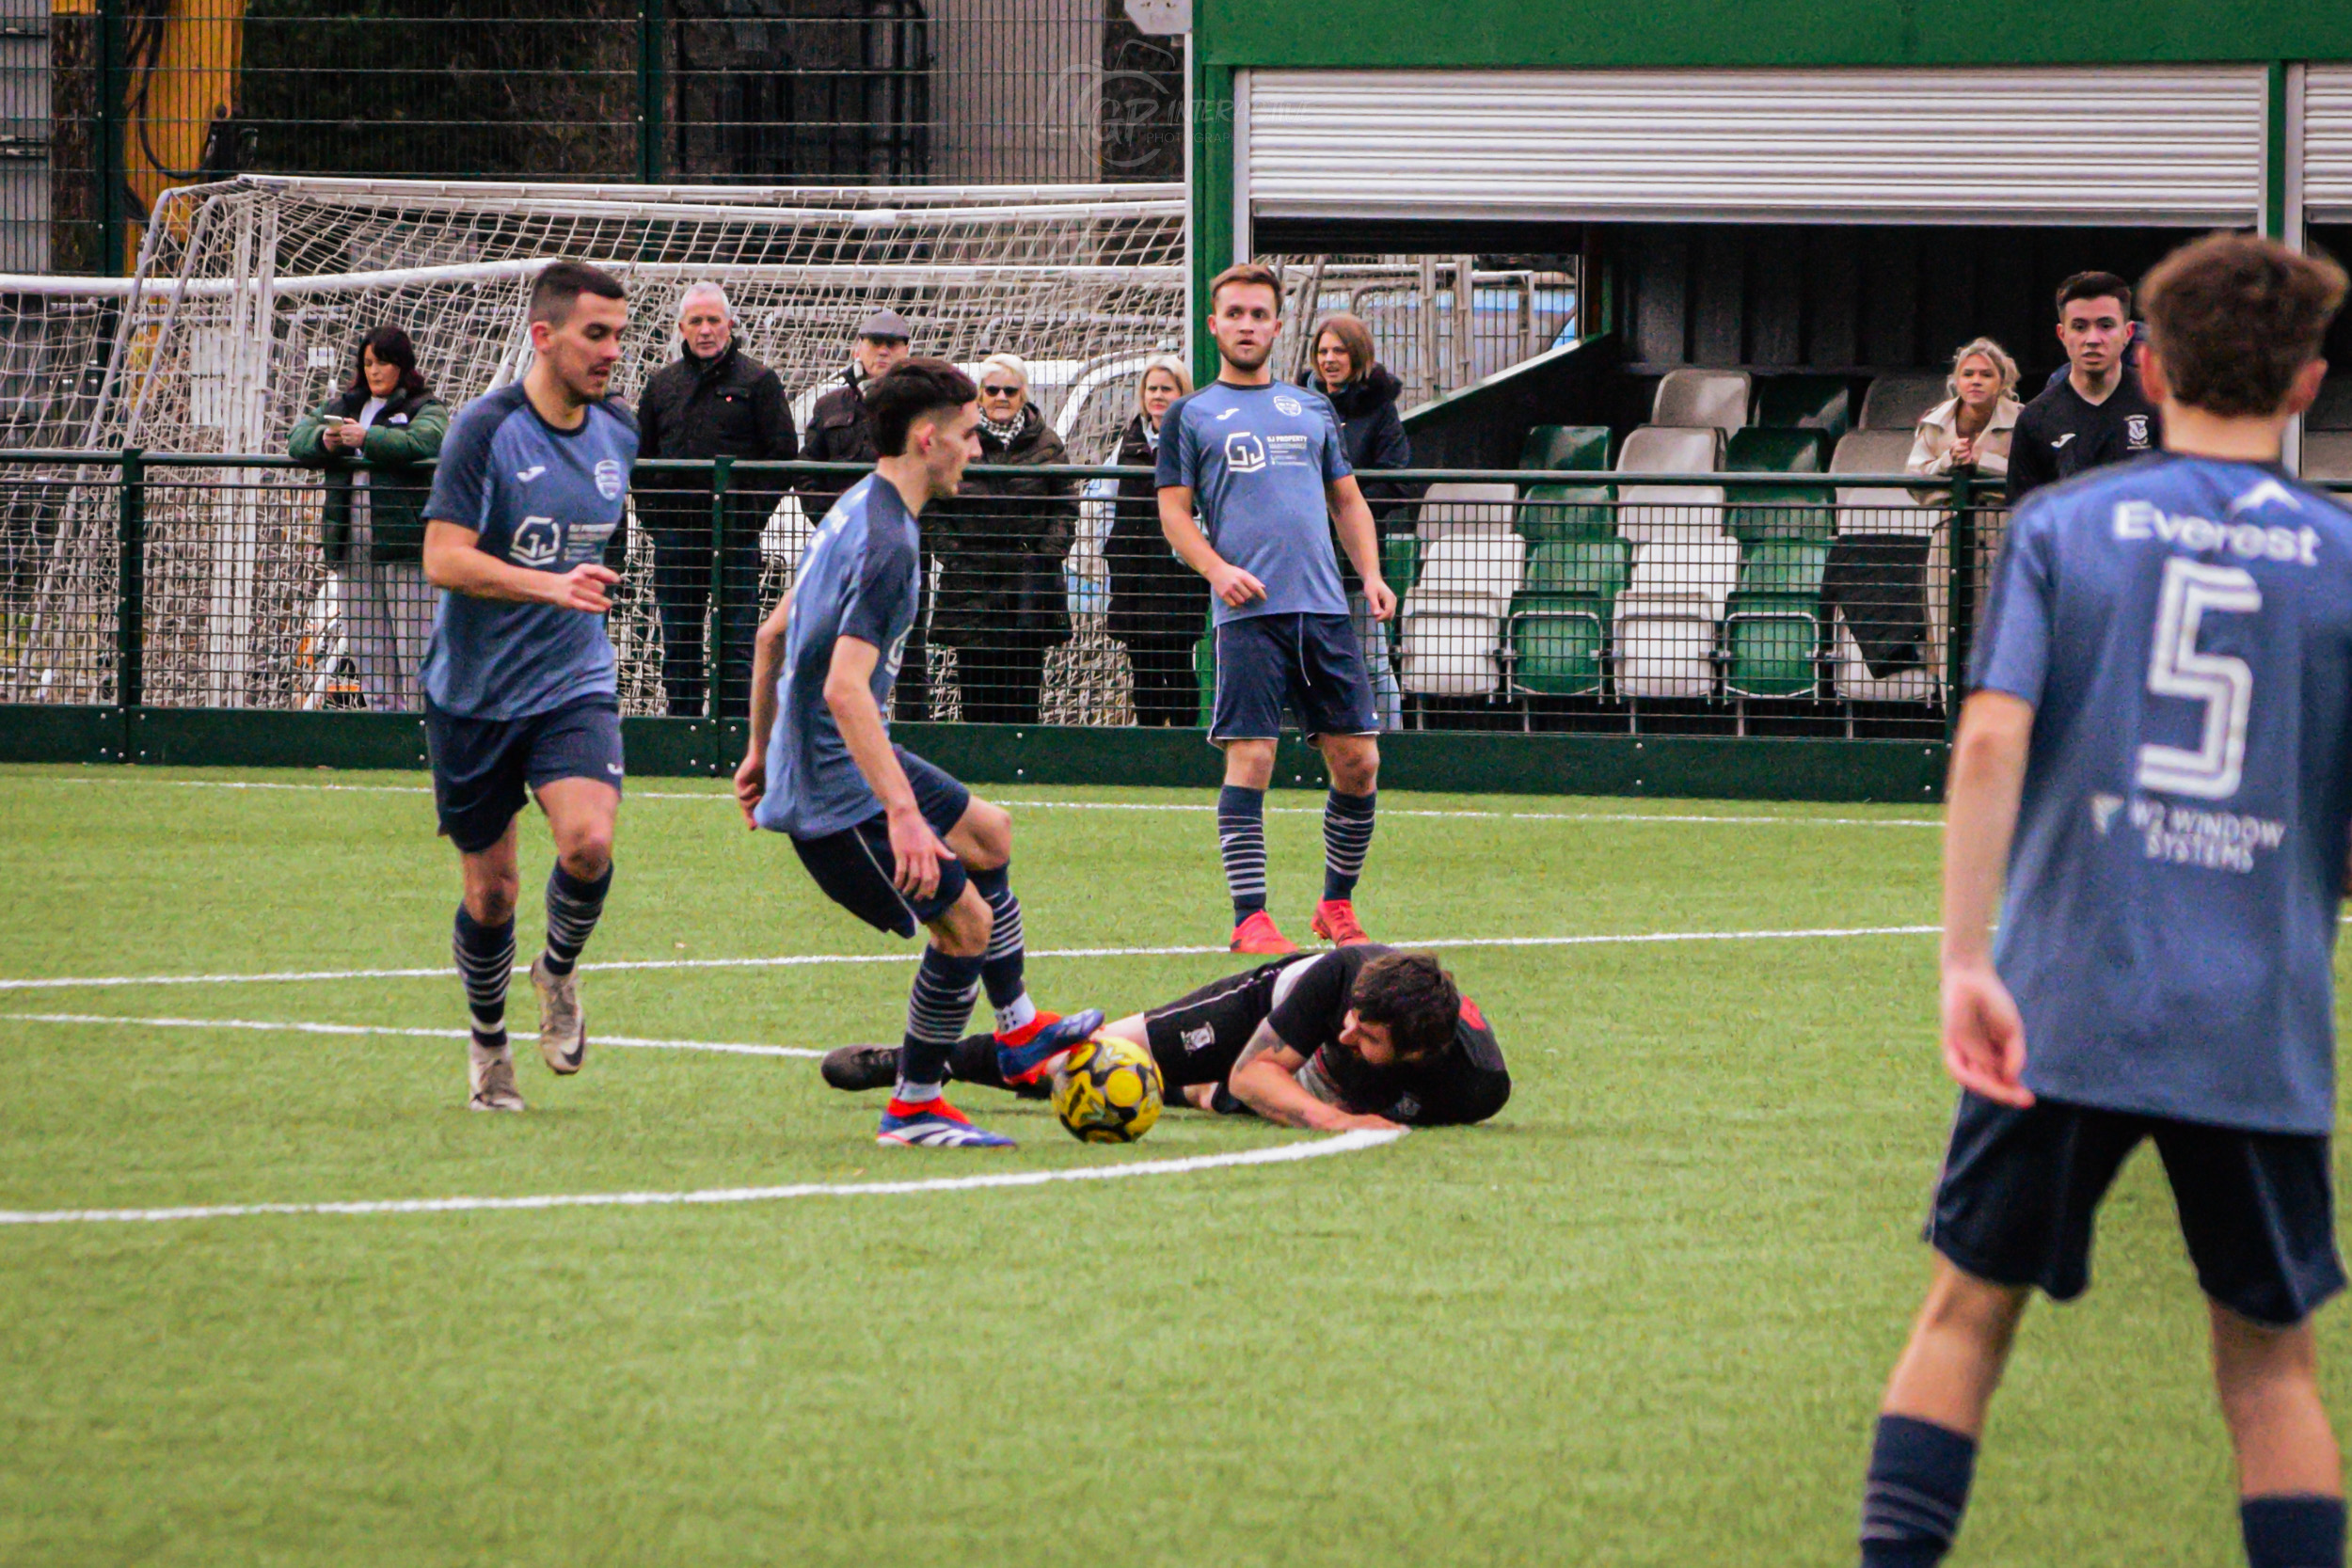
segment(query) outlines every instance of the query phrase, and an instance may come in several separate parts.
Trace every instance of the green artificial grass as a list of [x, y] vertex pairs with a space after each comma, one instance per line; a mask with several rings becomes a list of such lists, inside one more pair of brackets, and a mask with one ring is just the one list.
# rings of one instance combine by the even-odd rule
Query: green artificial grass
[[[0, 1562], [66, 1564], [1765, 1564], [1849, 1561], [1870, 1418], [1928, 1268], [1917, 1232], [1953, 1096], [1934, 1057], [1931, 935], [1858, 935], [1445, 950], [1499, 1030], [1518, 1087], [1495, 1123], [1303, 1163], [1020, 1188], [683, 1206], [0, 1226]], [[1080, 1147], [1038, 1106], [967, 1088], [958, 1101], [1023, 1142], [1008, 1156], [876, 1148], [877, 1100], [824, 1089], [811, 1061], [603, 1046], [564, 1083], [519, 1051], [528, 1117], [469, 1116], [456, 1039], [0, 1021], [0, 1210], [697, 1190], [1060, 1169], [1285, 1147], [1308, 1135], [1175, 1111], [1132, 1148]], [[0, 1012], [460, 1028], [446, 945], [456, 875], [418, 776], [0, 769], [1, 978], [427, 969], [426, 976], [0, 990]], [[1359, 908], [1376, 936], [1431, 940], [1867, 928], [1931, 924], [1939, 838], [1918, 810], [1388, 794]], [[2093, 1293], [2073, 1309], [2036, 1308], [1994, 1415], [1957, 1565], [2236, 1562], [2230, 1459], [2202, 1370], [2203, 1317], [2154, 1160], [2140, 1157], [2106, 1210]], [[782, 840], [751, 833], [707, 783], [642, 781], [623, 812], [614, 892], [584, 971], [593, 1034], [817, 1047], [898, 1036], [913, 955], [825, 904]], [[1208, 800], [1195, 793], [1009, 787], [1027, 934], [1037, 950], [1217, 947], [1226, 915]], [[1031, 958], [1030, 983], [1045, 1006], [1132, 1011], [1239, 966], [1214, 951]], [[1275, 915], [1300, 936], [1320, 878], [1316, 796], [1277, 792], [1268, 832]], [[879, 964], [598, 970], [599, 963], [894, 954]], [[523, 952], [534, 951], [546, 832], [526, 829]]]

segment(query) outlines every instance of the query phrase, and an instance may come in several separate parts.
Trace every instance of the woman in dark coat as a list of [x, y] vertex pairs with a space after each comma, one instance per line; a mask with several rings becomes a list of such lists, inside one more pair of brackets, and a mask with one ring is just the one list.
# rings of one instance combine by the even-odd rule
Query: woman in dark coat
[[294, 426], [289, 451], [294, 461], [326, 472], [323, 549], [327, 564], [341, 575], [342, 625], [367, 707], [378, 711], [421, 711], [419, 673], [439, 598], [422, 574], [423, 509], [431, 481], [430, 464], [437, 456], [448, 426], [448, 410], [427, 391], [407, 334], [387, 325], [369, 333], [357, 350], [352, 382]]
[[[1419, 486], [1367, 478], [1371, 470], [1409, 467], [1410, 446], [1395, 405], [1403, 386], [1376, 358], [1369, 329], [1359, 318], [1344, 312], [1327, 317], [1315, 330], [1312, 386], [1328, 399], [1340, 420], [1343, 448], [1370, 508], [1381, 539], [1414, 527]], [[1389, 627], [1373, 617], [1354, 572], [1342, 550], [1339, 562], [1354, 625], [1374, 690], [1375, 707], [1382, 730], [1397, 730], [1402, 724], [1402, 692], [1390, 657]], [[1409, 584], [1390, 583], [1401, 597]]]
[[[1141, 725], [1189, 727], [1199, 721], [1199, 686], [1194, 668], [1194, 646], [1205, 634], [1208, 606], [1201, 578], [1172, 553], [1160, 528], [1155, 479], [1148, 474], [1119, 480], [1104, 553], [1109, 581], [1107, 634], [1126, 646], [1132, 672], [1135, 719]], [[1121, 467], [1154, 467], [1161, 424], [1168, 408], [1193, 390], [1188, 373], [1174, 356], [1159, 356], [1147, 363], [1137, 387], [1137, 412], [1122, 431], [1113, 462]]]
[[[1045, 655], [1071, 635], [1063, 564], [1074, 541], [1078, 506], [1074, 481], [1058, 477], [967, 473], [957, 496], [928, 507], [921, 521], [926, 544], [943, 563], [930, 633], [932, 644], [956, 648], [963, 721], [1034, 725], [1039, 720]], [[1038, 467], [1069, 464], [1064, 444], [1030, 401], [1026, 364], [1015, 356], [999, 353], [978, 366], [981, 391], [978, 466]]]

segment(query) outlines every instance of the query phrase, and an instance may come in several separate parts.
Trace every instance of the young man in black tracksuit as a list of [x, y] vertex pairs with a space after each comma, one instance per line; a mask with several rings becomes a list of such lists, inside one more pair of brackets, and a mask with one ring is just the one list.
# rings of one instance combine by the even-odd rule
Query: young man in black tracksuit
[[[680, 302], [681, 356], [650, 377], [637, 407], [642, 458], [707, 459], [722, 456], [781, 462], [799, 456], [799, 443], [788, 400], [775, 371], [745, 353], [734, 333], [729, 302], [717, 284], [690, 286]], [[708, 483], [704, 475], [638, 471], [638, 507], [656, 546], [654, 589], [663, 630], [663, 684], [671, 716], [702, 717], [705, 704], [704, 626], [712, 591], [713, 522]], [[782, 476], [746, 474], [731, 483], [726, 540], [719, 564], [726, 658], [718, 684], [720, 718], [747, 717], [754, 637], [760, 618], [759, 538], [783, 492]]]
[[2130, 285], [2113, 274], [2090, 271], [2066, 279], [2058, 293], [2058, 333], [2071, 361], [2067, 374], [2033, 400], [2019, 416], [2012, 439], [2008, 476], [2008, 500], [2012, 509], [2036, 488], [2102, 466], [2155, 451], [2161, 445], [2160, 415], [2144, 394], [2130, 361], [2133, 338]]

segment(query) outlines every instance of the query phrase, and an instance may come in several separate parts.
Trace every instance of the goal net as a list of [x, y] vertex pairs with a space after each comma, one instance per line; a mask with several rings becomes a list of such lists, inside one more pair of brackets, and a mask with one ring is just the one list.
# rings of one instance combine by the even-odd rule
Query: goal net
[[[157, 204], [135, 277], [122, 280], [0, 278], [0, 439], [19, 448], [137, 449], [169, 454], [281, 453], [294, 423], [348, 381], [358, 337], [388, 321], [410, 333], [426, 380], [451, 407], [520, 376], [531, 360], [525, 309], [531, 277], [552, 259], [589, 260], [630, 285], [634, 310], [613, 391], [633, 404], [649, 372], [675, 355], [675, 304], [688, 283], [714, 280], [726, 288], [746, 351], [777, 369], [803, 425], [816, 397], [840, 378], [857, 321], [884, 306], [907, 318], [916, 350], [967, 363], [1006, 349], [1032, 363], [1038, 402], [1079, 462], [1107, 459], [1143, 357], [1182, 346], [1185, 291], [1184, 196], [1180, 186], [870, 188], [564, 186], [246, 177], [170, 191]], [[319, 489], [305, 474], [230, 467], [172, 467], [149, 475], [145, 701], [168, 705], [307, 707], [337, 700], [340, 585], [319, 557]], [[11, 467], [0, 533], [8, 616], [0, 701], [110, 701], [116, 514], [110, 470]], [[612, 620], [630, 711], [656, 709], [659, 649], [640, 560]], [[1057, 695], [1098, 719], [1105, 698], [1104, 643], [1096, 626], [1081, 627]], [[768, 594], [788, 574], [808, 524], [788, 499], [767, 525]], [[1101, 575], [1085, 530], [1073, 573]]]

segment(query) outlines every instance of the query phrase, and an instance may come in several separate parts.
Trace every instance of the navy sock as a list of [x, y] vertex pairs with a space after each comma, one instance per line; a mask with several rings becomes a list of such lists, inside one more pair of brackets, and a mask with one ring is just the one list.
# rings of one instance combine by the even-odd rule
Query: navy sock
[[900, 1053], [898, 1099], [918, 1101], [934, 1098], [945, 1080], [951, 1053], [962, 1036], [976, 998], [983, 958], [947, 956], [934, 946], [926, 946], [910, 997], [907, 1024]]
[[2249, 1568], [2344, 1568], [2346, 1506], [2343, 1498], [2312, 1495], [2272, 1495], [2241, 1499], [2241, 1529]]
[[455, 915], [453, 952], [466, 992], [473, 1035], [485, 1046], [496, 1048], [507, 1041], [503, 1020], [504, 999], [512, 973], [515, 951], [515, 926], [512, 917], [499, 926], [485, 926], [476, 921], [461, 903]]
[[1237, 926], [1266, 907], [1265, 868], [1266, 861], [1263, 820], [1264, 791], [1226, 784], [1220, 789], [1217, 807], [1217, 825], [1221, 854]]
[[1860, 1541], [1862, 1568], [1933, 1568], [1948, 1552], [1960, 1528], [1966, 1502], [1977, 1448], [1976, 1440], [1938, 1424], [1895, 1415], [1882, 1415], [1878, 1420], [1864, 1503]]
[[551, 869], [546, 892], [547, 933], [544, 960], [548, 973], [558, 975], [569, 974], [598, 920], [612, 879], [612, 867], [610, 863], [597, 879], [584, 881], [573, 876], [558, 862]]
[[991, 1032], [963, 1037], [950, 1051], [949, 1072], [953, 1081], [972, 1083], [1001, 1089], [1006, 1087], [999, 1061], [997, 1041]]
[[1017, 1006], [1025, 996], [1025, 947], [1020, 902], [1009, 887], [1009, 866], [1006, 865], [988, 870], [969, 870], [968, 880], [990, 906], [993, 917], [990, 940], [981, 970], [981, 979], [992, 1006], [1003, 1015]]
[[1350, 899], [1360, 876], [1375, 830], [1376, 791], [1356, 796], [1333, 789], [1327, 793], [1324, 821], [1326, 869], [1323, 898], [1327, 901]]

